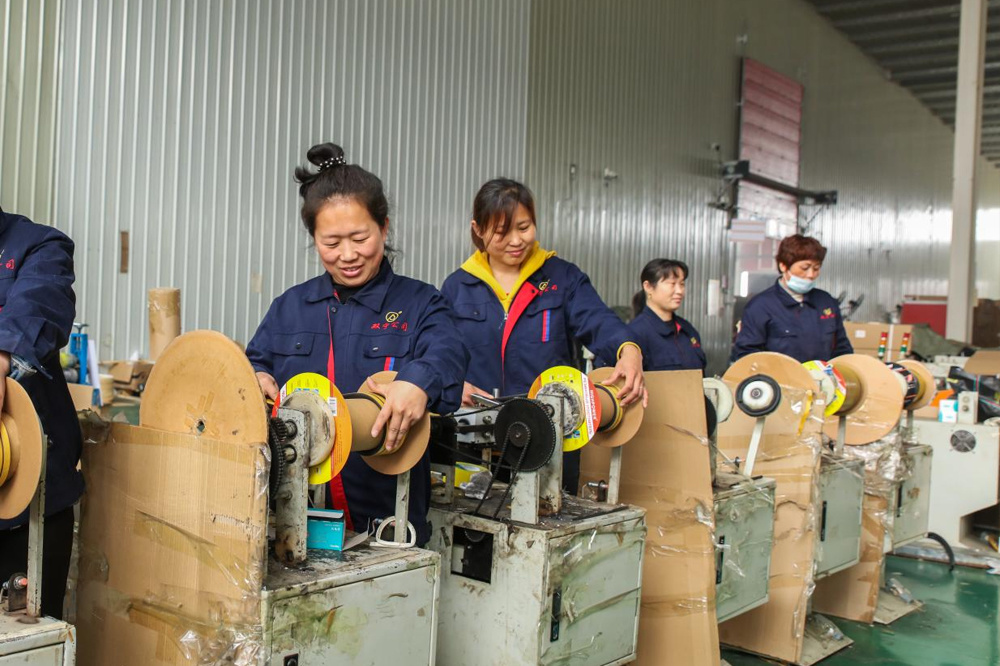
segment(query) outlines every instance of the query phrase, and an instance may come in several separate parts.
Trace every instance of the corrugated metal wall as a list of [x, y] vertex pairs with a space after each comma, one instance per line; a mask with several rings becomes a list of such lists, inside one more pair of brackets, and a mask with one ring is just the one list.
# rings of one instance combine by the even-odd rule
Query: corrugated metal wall
[[50, 223], [53, 168], [52, 158], [55, 132], [58, 49], [59, 0], [0, 0], [0, 206], [8, 211], [26, 215], [40, 222]]
[[[720, 370], [729, 351], [731, 309], [719, 316], [705, 316], [707, 280], [728, 278], [731, 248], [725, 236], [726, 214], [708, 205], [721, 191], [716, 162], [736, 158], [739, 58], [747, 55], [805, 84], [801, 184], [806, 188], [839, 190], [840, 204], [827, 210], [802, 208], [802, 216], [830, 249], [822, 280], [825, 290], [866, 296], [857, 318], [877, 318], [908, 294], [944, 294], [946, 289], [951, 199], [952, 132], [906, 91], [889, 81], [862, 54], [802, 0], [663, 2], [659, 0], [549, 0], [533, 4], [527, 178], [538, 196], [541, 240], [586, 269], [610, 304], [625, 304], [636, 289], [642, 264], [657, 255], [685, 259], [693, 268], [684, 314], [701, 329], [713, 370]], [[1000, 198], [998, 171], [983, 162], [982, 208], [997, 209]]]
[[[396, 269], [437, 284], [465, 258], [471, 197], [482, 180], [498, 174], [523, 176], [530, 7], [528, 0], [337, 1], [301, 0], [274, 1], [90, 0], [65, 4], [55, 221], [77, 241], [79, 311], [99, 336], [103, 358], [146, 350], [146, 289], [157, 286], [181, 287], [184, 329], [213, 328], [246, 342], [275, 294], [321, 270], [298, 218], [297, 193], [290, 174], [313, 143], [332, 139], [344, 145], [348, 158], [381, 175], [394, 208], [395, 243], [403, 252]], [[128, 273], [119, 273], [121, 231], [129, 232]]]

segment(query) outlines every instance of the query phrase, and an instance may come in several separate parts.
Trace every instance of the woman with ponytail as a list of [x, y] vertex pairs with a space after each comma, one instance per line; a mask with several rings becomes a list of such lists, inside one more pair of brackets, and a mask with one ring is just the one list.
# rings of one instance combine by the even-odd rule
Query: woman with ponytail
[[[455, 309], [458, 328], [473, 357], [465, 382], [464, 403], [472, 405], [472, 395], [492, 395], [494, 390], [505, 396], [527, 393], [538, 374], [553, 366], [572, 365], [574, 341], [579, 340], [615, 368], [609, 383], [622, 379], [622, 404], [648, 399], [642, 369], [642, 351], [620, 319], [606, 306], [581, 268], [542, 248], [537, 240], [534, 198], [525, 184], [509, 179], [494, 179], [484, 184], [475, 196], [470, 230], [474, 253], [446, 279], [441, 289]], [[573, 495], [578, 491], [579, 451], [564, 454], [564, 488]]]
[[[387, 257], [389, 228], [388, 205], [381, 180], [360, 166], [347, 163], [342, 148], [326, 142], [310, 149], [306, 158], [315, 168], [296, 168], [295, 176], [302, 199], [301, 218], [317, 250], [324, 273], [293, 287], [275, 299], [246, 350], [264, 394], [275, 399], [280, 386], [296, 375], [307, 371], [322, 374], [346, 393], [356, 391], [369, 376], [383, 370], [397, 371], [396, 379], [384, 390], [369, 382], [369, 388], [386, 398], [371, 435], [376, 438], [385, 428], [386, 449], [393, 450], [428, 409], [445, 415], [460, 406], [468, 358], [447, 303], [434, 286], [395, 274]], [[393, 514], [397, 479], [372, 470], [355, 452], [342, 472], [329, 483], [335, 508], [345, 509], [350, 523], [357, 532], [372, 528], [374, 522]], [[411, 475], [409, 519], [416, 529], [418, 545], [429, 539], [427, 513], [430, 497], [430, 464], [426, 453]]]
[[643, 350], [643, 369], [647, 371], [697, 369], [704, 372], [707, 360], [702, 348], [698, 331], [686, 320], [676, 314], [683, 302], [688, 274], [688, 267], [681, 261], [660, 258], [646, 264], [640, 276], [642, 288], [633, 298], [633, 320], [629, 323], [629, 327]]

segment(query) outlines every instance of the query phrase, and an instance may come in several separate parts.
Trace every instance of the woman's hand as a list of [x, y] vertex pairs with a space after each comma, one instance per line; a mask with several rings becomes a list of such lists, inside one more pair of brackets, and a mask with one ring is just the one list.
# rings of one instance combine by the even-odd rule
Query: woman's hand
[[625, 346], [611, 376], [607, 379], [606, 384], [614, 384], [620, 379], [624, 381], [619, 396], [622, 406], [627, 406], [642, 397], [643, 408], [648, 406], [648, 393], [646, 389], [642, 367], [642, 354], [638, 347], [632, 344]]
[[487, 397], [491, 397], [490, 393], [479, 388], [466, 381], [463, 388], [462, 406], [476, 406], [471, 396], [478, 395]]
[[279, 390], [276, 381], [270, 374], [263, 372], [256, 372], [256, 376], [261, 389], [267, 398], [274, 400], [278, 398]]
[[386, 427], [385, 447], [386, 451], [393, 451], [402, 443], [412, 424], [422, 418], [427, 409], [428, 397], [424, 390], [412, 383], [396, 380], [387, 385], [381, 385], [368, 378], [367, 385], [369, 390], [384, 397], [386, 401], [375, 422], [371, 432], [372, 437], [377, 438], [382, 429]]

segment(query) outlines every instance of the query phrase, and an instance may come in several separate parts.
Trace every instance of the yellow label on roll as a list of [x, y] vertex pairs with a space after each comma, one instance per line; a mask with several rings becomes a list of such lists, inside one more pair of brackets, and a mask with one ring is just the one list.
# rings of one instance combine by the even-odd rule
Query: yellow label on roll
[[278, 401], [275, 402], [273, 414], [277, 414], [277, 409], [287, 396], [298, 391], [309, 391], [317, 393], [326, 403], [333, 419], [334, 443], [330, 457], [316, 465], [309, 468], [309, 483], [313, 485], [327, 483], [344, 468], [351, 449], [352, 433], [350, 419], [345, 400], [339, 390], [325, 377], [317, 373], [302, 373], [293, 377], [280, 389]]
[[846, 384], [842, 375], [829, 363], [818, 360], [804, 362], [803, 365], [820, 385], [820, 389], [826, 399], [826, 404], [824, 412], [824, 416], [831, 416], [837, 413], [844, 403], [846, 398]]
[[581, 448], [592, 439], [600, 422], [600, 405], [593, 382], [583, 373], [577, 369], [569, 366], [557, 366], [546, 370], [536, 378], [528, 392], [528, 397], [534, 399], [545, 385], [556, 383], [560, 383], [570, 388], [580, 399], [583, 415], [582, 424], [569, 436], [563, 438], [563, 451], [573, 451]]

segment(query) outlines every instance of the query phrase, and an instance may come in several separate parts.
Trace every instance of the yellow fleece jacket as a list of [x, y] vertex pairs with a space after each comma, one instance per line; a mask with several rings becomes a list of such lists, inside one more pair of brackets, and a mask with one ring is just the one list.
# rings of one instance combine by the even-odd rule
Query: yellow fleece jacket
[[462, 264], [461, 268], [470, 274], [486, 283], [493, 290], [507, 313], [517, 293], [527, 279], [544, 265], [545, 261], [555, 255], [556, 251], [548, 251], [540, 248], [539, 243], [535, 242], [529, 255], [522, 263], [517, 281], [509, 293], [503, 289], [492, 272], [486, 252], [480, 251], [473, 254]]

